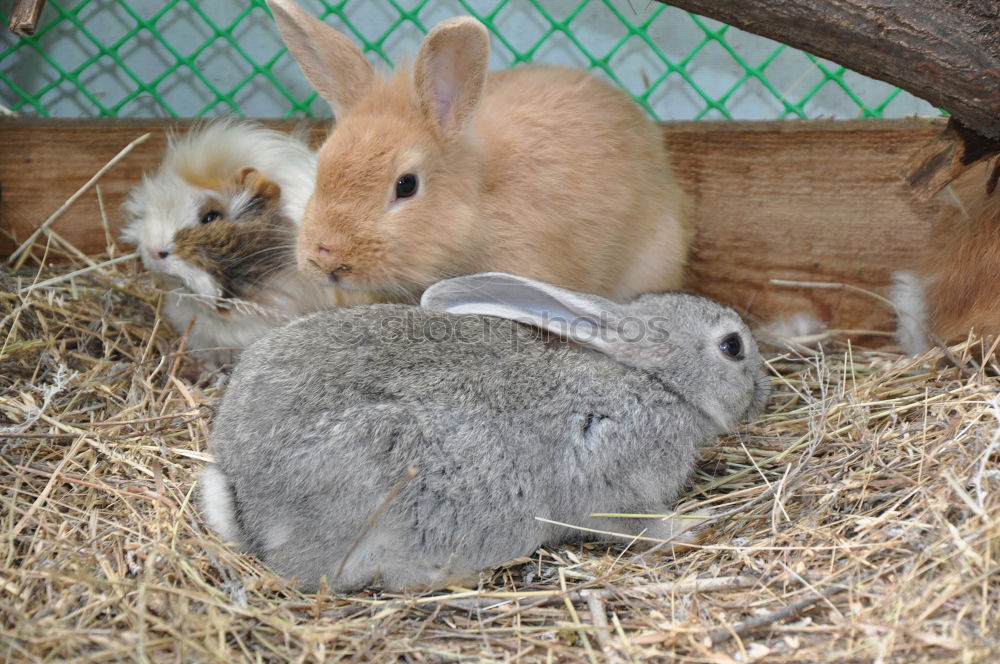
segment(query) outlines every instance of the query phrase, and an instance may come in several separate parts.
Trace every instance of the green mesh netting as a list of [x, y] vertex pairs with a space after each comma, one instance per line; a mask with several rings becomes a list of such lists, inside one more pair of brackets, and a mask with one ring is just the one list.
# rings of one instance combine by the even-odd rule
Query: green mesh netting
[[[596, 70], [623, 87], [657, 119], [815, 117], [819, 114], [870, 118], [935, 111], [893, 87], [864, 78], [831, 63], [704, 18], [646, 0], [559, 0], [551, 2], [520, 0], [303, 0], [303, 6], [354, 37], [372, 57], [389, 64], [442, 17], [463, 13], [475, 15], [493, 32], [493, 67], [558, 60]], [[44, 116], [202, 116], [230, 113], [262, 117], [328, 114], [328, 110], [301, 78], [270, 20], [263, 0], [198, 2], [193, 0], [86, 0], [74, 3], [50, 0], [34, 37], [18, 38], [5, 31], [0, 41], [0, 103], [16, 113]], [[824, 110], [823, 97], [837, 97], [837, 111]]]

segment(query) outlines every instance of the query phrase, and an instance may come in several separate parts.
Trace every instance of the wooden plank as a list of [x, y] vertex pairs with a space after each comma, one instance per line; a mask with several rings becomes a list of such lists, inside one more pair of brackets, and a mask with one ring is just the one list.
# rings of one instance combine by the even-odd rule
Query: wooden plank
[[702, 123], [665, 127], [677, 174], [694, 200], [698, 237], [689, 283], [694, 290], [738, 307], [759, 323], [803, 311], [839, 329], [891, 330], [893, 313], [875, 299], [849, 290], [777, 287], [769, 283], [771, 279], [844, 283], [886, 295], [892, 271], [910, 266], [918, 248], [924, 244], [937, 209], [936, 203], [917, 200], [902, 177], [908, 157], [938, 134], [943, 125], [938, 121], [819, 121], [776, 123]]
[[[890, 329], [891, 312], [873, 298], [847, 291], [772, 286], [771, 279], [844, 283], [885, 293], [892, 270], [906, 267], [925, 240], [936, 205], [916, 200], [902, 177], [907, 159], [940, 132], [941, 122], [902, 119], [898, 121], [712, 122], [666, 124], [664, 129], [679, 178], [692, 197], [698, 234], [689, 283], [692, 289], [736, 306], [759, 322], [804, 310], [841, 329]], [[107, 173], [100, 184], [114, 234], [121, 223], [121, 203], [142, 172], [156, 166], [165, 144], [164, 127], [190, 124], [163, 121], [97, 120], [75, 121], [13, 119], [0, 121], [0, 229], [22, 240], [125, 145], [149, 130], [155, 134]], [[84, 252], [101, 252], [105, 244], [95, 192], [87, 193], [53, 226]], [[309, 121], [315, 140], [321, 140], [327, 126], [324, 121]], [[6, 237], [0, 237], [0, 256], [9, 255], [15, 245]], [[272, 123], [288, 129], [290, 122]]]

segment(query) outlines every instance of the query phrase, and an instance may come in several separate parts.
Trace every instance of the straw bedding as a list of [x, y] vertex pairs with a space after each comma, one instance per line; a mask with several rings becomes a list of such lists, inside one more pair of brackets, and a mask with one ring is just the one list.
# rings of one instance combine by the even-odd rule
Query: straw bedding
[[249, 557], [236, 553], [205, 528], [194, 505], [195, 477], [207, 458], [206, 439], [225, 380], [200, 374], [158, 314], [159, 293], [132, 262], [90, 271], [43, 288], [27, 289], [56, 271], [0, 270], [0, 539], [0, 657], [6, 661], [60, 660], [221, 661], [662, 661], [671, 657], [694, 662], [1000, 662], [1000, 395], [995, 371], [979, 369], [964, 346], [914, 360], [890, 353], [862, 351], [834, 338], [816, 355], [788, 353], [771, 361], [775, 391], [768, 413], [708, 451], [682, 504], [712, 509], [717, 517], [701, 546], [685, 551], [597, 543], [544, 550], [482, 576], [480, 587], [415, 596], [301, 594]]

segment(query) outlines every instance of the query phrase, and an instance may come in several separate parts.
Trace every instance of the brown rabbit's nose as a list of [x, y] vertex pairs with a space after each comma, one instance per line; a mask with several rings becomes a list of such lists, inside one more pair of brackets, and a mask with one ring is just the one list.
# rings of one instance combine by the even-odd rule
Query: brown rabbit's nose
[[351, 271], [351, 266], [341, 262], [342, 258], [338, 257], [339, 252], [333, 250], [331, 246], [322, 242], [317, 242], [315, 252], [315, 258], [312, 262], [318, 269], [327, 274], [328, 278], [331, 283], [336, 283], [344, 276]]
[[344, 277], [352, 269], [348, 266], [342, 264], [333, 270], [329, 272], [328, 277], [331, 283], [337, 283], [343, 275]]

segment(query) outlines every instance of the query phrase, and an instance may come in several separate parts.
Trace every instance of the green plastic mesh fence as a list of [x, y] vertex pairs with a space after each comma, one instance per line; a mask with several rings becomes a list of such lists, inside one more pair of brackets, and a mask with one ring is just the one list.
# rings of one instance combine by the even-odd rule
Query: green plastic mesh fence
[[[891, 117], [938, 114], [931, 106], [899, 90], [803, 52], [649, 0], [324, 0], [303, 0], [304, 8], [357, 39], [371, 59], [391, 66], [396, 59], [414, 51], [422, 35], [439, 20], [459, 13], [477, 16], [492, 32], [492, 66], [507, 67], [533, 61], [584, 66], [616, 82], [657, 119], [859, 117]], [[86, 0], [74, 3], [49, 0], [35, 36], [21, 39], [4, 30], [0, 42], [0, 103], [11, 112], [50, 117], [198, 117], [226, 114], [267, 117], [327, 115], [330, 111], [315, 95], [284, 48], [262, 0], [198, 2], [194, 0]]]

